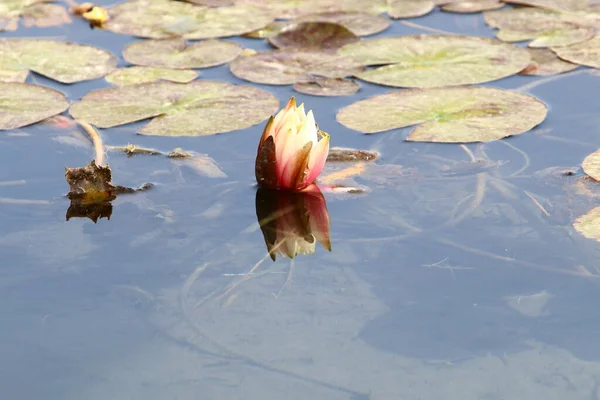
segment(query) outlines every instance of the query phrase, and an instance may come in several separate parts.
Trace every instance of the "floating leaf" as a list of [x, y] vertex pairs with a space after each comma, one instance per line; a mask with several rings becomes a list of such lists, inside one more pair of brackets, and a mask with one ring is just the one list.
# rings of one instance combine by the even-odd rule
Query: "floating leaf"
[[171, 158], [171, 162], [178, 167], [186, 167], [191, 169], [199, 175], [214, 178], [227, 178], [227, 176], [216, 162], [216, 161], [207, 155], [194, 152], [184, 151], [180, 148], [177, 148], [167, 155]]
[[115, 57], [108, 52], [94, 47], [67, 42], [39, 39], [1, 39], [0, 44], [0, 80], [4, 81], [21, 82], [25, 81], [29, 70], [63, 83], [71, 83], [98, 78], [102, 77], [116, 68], [117, 61]]
[[558, 21], [554, 22], [547, 21], [542, 23], [536, 24], [517, 22], [513, 24], [504, 24], [502, 28], [496, 33], [496, 37], [501, 40], [509, 42], [517, 42], [526, 40], [535, 39], [527, 45], [530, 47], [537, 48], [555, 46], [566, 46], [585, 41], [593, 37], [596, 32], [595, 28], [587, 27], [582, 27], [572, 23], [562, 22]]
[[303, 22], [289, 25], [284, 28], [276, 35], [269, 38], [269, 43], [278, 48], [287, 49], [298, 48], [307, 48], [336, 49], [346, 44], [355, 42], [359, 40], [357, 36], [344, 26], [335, 23], [325, 22]]
[[278, 34], [282, 29], [288, 25], [288, 22], [279, 21], [275, 21], [262, 28], [253, 31], [245, 34], [242, 36], [247, 37], [261, 39], [268, 38]]
[[158, 82], [129, 86], [96, 90], [85, 95], [82, 100], [71, 107], [70, 113], [76, 119], [84, 120], [101, 128], [107, 128], [154, 117], [152, 121], [140, 130], [140, 134], [167, 136], [197, 136], [214, 134], [247, 128], [263, 121], [277, 110], [279, 102], [273, 95], [257, 88], [212, 81], [194, 81], [188, 84], [179, 84], [168, 82]]
[[489, 26], [501, 29], [514, 27], [518, 25], [525, 27], [528, 26], [532, 27], [544, 25], [551, 26], [551, 24], [564, 23], [573, 24], [583, 27], [596, 27], [600, 22], [600, 9], [590, 9], [585, 11], [569, 12], [554, 11], [540, 8], [521, 7], [494, 11], [484, 12], [484, 20]]
[[298, 92], [316, 96], [345, 96], [354, 94], [360, 89], [360, 85], [356, 82], [352, 80], [348, 80], [337, 78], [320, 78], [316, 77], [305, 81], [299, 81], [295, 83], [293, 89]]
[[146, 148], [138, 146], [131, 144], [124, 146], [105, 146], [107, 151], [114, 151], [121, 152], [127, 156], [127, 157], [131, 157], [135, 155], [165, 155], [164, 153], [158, 150], [150, 148]]
[[35, 26], [44, 27], [56, 26], [72, 22], [65, 8], [56, 4], [46, 4], [44, 0], [3, 0], [0, 4], [0, 31], [7, 30], [16, 30], [18, 26], [18, 21], [21, 16], [23, 17], [23, 24], [27, 27]]
[[337, 147], [334, 147], [330, 149], [327, 159], [327, 162], [345, 162], [368, 161], [372, 161], [377, 160], [381, 155], [377, 152], [357, 149]]
[[365, 65], [391, 64], [354, 75], [365, 81], [396, 87], [434, 87], [470, 84], [486, 82], [513, 75], [524, 69], [529, 63], [530, 57], [525, 49], [488, 38], [450, 35], [410, 35], [388, 38], [365, 40], [347, 45], [338, 50], [339, 54], [347, 56]]
[[213, 8], [176, 1], [164, 0], [133, 0], [115, 6], [111, 11], [111, 19], [104, 27], [114, 32], [136, 36], [158, 39], [181, 35], [187, 39], [202, 39], [223, 37], [239, 35], [250, 32], [263, 27], [273, 21], [272, 13], [265, 11], [253, 6], [239, 5]]
[[582, 164], [582, 168], [585, 173], [597, 181], [600, 181], [600, 150], [598, 150], [593, 153], [587, 156], [584, 160]]
[[69, 102], [63, 94], [55, 90], [41, 86], [22, 83], [0, 83], [0, 130], [15, 129], [35, 123], [56, 115], [66, 110], [69, 106]]
[[387, 11], [388, 7], [387, 0], [304, 0], [300, 1], [294, 0], [290, 1], [274, 0], [236, 0], [236, 4], [249, 4], [260, 8], [276, 16], [277, 19], [292, 19], [304, 14], [312, 13], [335, 12], [361, 12], [376, 15]]
[[443, 11], [457, 13], [476, 13], [491, 10], [495, 10], [504, 7], [505, 3], [501, 1], [495, 0], [472, 0], [468, 1], [455, 1], [445, 4], [441, 8]]
[[238, 58], [230, 64], [230, 71], [239, 78], [258, 83], [278, 85], [292, 84], [298, 81], [302, 81], [312, 76], [317, 76], [335, 78], [341, 78], [359, 73], [363, 68], [360, 64], [351, 60], [350, 58], [314, 50], [297, 51], [293, 50], [272, 50]]
[[546, 8], [551, 10], [566, 11], [582, 11], [587, 9], [589, 5], [589, 0], [502, 0], [507, 3], [530, 6], [535, 7]]
[[389, 7], [388, 14], [391, 18], [395, 19], [419, 17], [425, 15], [429, 13], [434, 9], [435, 5], [433, 1], [429, 0], [391, 0], [391, 3]]
[[118, 69], [107, 75], [105, 79], [109, 82], [118, 86], [122, 86], [162, 80], [181, 83], [187, 83], [197, 78], [198, 76], [197, 72], [190, 70], [171, 69], [167, 68], [134, 66], [132, 67], [122, 68]]
[[558, 74], [570, 71], [576, 69], [579, 65], [564, 61], [559, 58], [551, 51], [547, 49], [527, 49], [532, 58], [530, 64], [527, 68], [519, 73], [523, 75], [535, 75], [544, 76]]
[[231, 61], [237, 57], [242, 51], [242, 47], [234, 43], [222, 40], [209, 40], [198, 42], [188, 45], [184, 38], [171, 38], [173, 39], [151, 40], [147, 40], [136, 42], [126, 47], [123, 53], [124, 59], [130, 63], [138, 65], [179, 69], [186, 69], [207, 68], [223, 64]]
[[600, 68], [600, 37], [594, 37], [593, 39], [580, 43], [566, 47], [553, 47], [550, 49], [562, 59], [577, 64], [596, 68]]
[[429, 89], [419, 89], [396, 91], [363, 100], [346, 107], [338, 112], [337, 120], [349, 128], [366, 133], [373, 133], [417, 125], [406, 140], [413, 141], [460, 143], [473, 142], [486, 142], [525, 132], [533, 128], [544, 120], [547, 112], [546, 106], [533, 96], [506, 90], [475, 86], [473, 87], [452, 87]]
[[575, 230], [588, 239], [592, 239], [600, 242], [600, 207], [596, 207], [584, 215], [580, 216], [574, 221], [573, 226]]
[[301, 15], [294, 20], [295, 23], [306, 22], [327, 22], [339, 24], [345, 27], [358, 36], [366, 36], [375, 34], [386, 30], [390, 25], [390, 21], [386, 18], [382, 16], [374, 15], [361, 12], [349, 12], [338, 11], [336, 12], [329, 12]]

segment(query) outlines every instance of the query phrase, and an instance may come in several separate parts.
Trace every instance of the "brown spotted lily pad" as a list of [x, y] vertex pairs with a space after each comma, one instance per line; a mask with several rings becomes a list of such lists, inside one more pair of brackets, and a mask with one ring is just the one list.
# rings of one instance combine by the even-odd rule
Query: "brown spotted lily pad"
[[13, 31], [17, 29], [19, 18], [23, 17], [23, 25], [27, 27], [35, 26], [44, 27], [57, 26], [70, 23], [71, 19], [67, 11], [62, 5], [56, 4], [50, 4], [44, 0], [2, 0], [0, 3], [0, 31], [6, 30]]
[[582, 164], [582, 168], [585, 173], [597, 181], [600, 181], [600, 150], [598, 150], [593, 153], [587, 156], [584, 160]]
[[0, 44], [0, 81], [9, 82], [24, 82], [27, 77], [29, 70], [63, 83], [71, 83], [98, 78], [102, 77], [116, 68], [117, 60], [113, 55], [106, 51], [90, 46], [66, 42], [41, 39], [1, 39]]
[[338, 50], [338, 54], [346, 56], [364, 65], [373, 65], [390, 64], [356, 74], [358, 78], [369, 82], [396, 87], [435, 87], [481, 83], [495, 80], [515, 74], [526, 68], [530, 61], [530, 57], [526, 50], [503, 42], [487, 38], [450, 35], [410, 35], [406, 36], [367, 40], [346, 45]]
[[236, 76], [242, 79], [257, 83], [280, 85], [292, 84], [298, 81], [304, 81], [313, 76], [335, 78], [341, 78], [359, 73], [364, 68], [360, 64], [347, 57], [315, 50], [272, 50], [238, 58], [230, 64], [230, 71]]
[[546, 118], [547, 110], [545, 104], [532, 96], [512, 91], [473, 86], [475, 87], [453, 87], [396, 91], [363, 100], [341, 109], [337, 115], [337, 120], [348, 128], [367, 133], [374, 133], [416, 125], [406, 140], [413, 141], [457, 143], [478, 142], [487, 142], [526, 132], [542, 122]]
[[435, 8], [435, 3], [431, 0], [391, 0], [389, 5], [388, 14], [391, 18], [395, 19], [410, 18], [423, 16], [431, 12]]
[[600, 68], [600, 37], [594, 37], [593, 39], [580, 43], [566, 47], [553, 47], [550, 49], [562, 59], [569, 62], [577, 64], [596, 68]]
[[168, 82], [158, 82], [96, 90], [85, 95], [82, 100], [71, 107], [70, 112], [74, 118], [86, 121], [101, 128], [108, 128], [150, 118], [155, 118], [140, 130], [140, 134], [166, 136], [197, 136], [208, 135], [248, 128], [265, 120], [277, 110], [279, 102], [273, 95], [258, 88], [213, 81], [194, 81], [188, 84], [180, 84]]
[[287, 26], [274, 36], [269, 37], [268, 41], [275, 47], [282, 49], [305, 48], [330, 49], [336, 49], [346, 44], [356, 42], [359, 38], [347, 28], [339, 24], [328, 22], [301, 22], [303, 23], [292, 24]]
[[579, 65], [564, 61], [559, 58], [551, 51], [547, 49], [528, 49], [529, 52], [532, 58], [529, 66], [519, 74], [526, 75], [534, 75], [545, 76], [563, 73], [576, 69]]
[[183, 83], [187, 83], [197, 78], [198, 77], [198, 73], [192, 70], [172, 69], [168, 68], [152, 67], [132, 66], [134, 67], [121, 68], [114, 71], [105, 77], [107, 81], [117, 86], [122, 86], [163, 80], [172, 82]]
[[56, 115], [66, 110], [69, 106], [69, 102], [63, 94], [55, 90], [45, 87], [36, 85], [21, 83], [0, 83], [0, 130], [4, 130], [15, 129], [35, 123]]
[[242, 47], [234, 43], [222, 40], [209, 40], [197, 42], [188, 45], [184, 38], [171, 38], [173, 39], [151, 40], [145, 40], [134, 43], [126, 47], [123, 52], [123, 56], [125, 60], [132, 64], [156, 67], [161, 67], [179, 69], [187, 69], [206, 68], [220, 65], [231, 61], [237, 57], [242, 51]]
[[573, 226], [575, 230], [585, 237], [600, 242], [600, 207], [596, 207], [590, 211], [586, 214], [579, 217], [574, 221]]
[[386, 18], [382, 16], [369, 14], [361, 12], [346, 12], [339, 11], [335, 12], [329, 12], [301, 15], [294, 20], [295, 23], [306, 22], [326, 22], [335, 23], [343, 26], [358, 36], [366, 36], [375, 34], [386, 30], [390, 25], [390, 21]]
[[444, 4], [441, 8], [443, 11], [456, 13], [475, 13], [503, 8], [506, 4], [504, 2], [496, 0], [469, 0], [465, 1], [454, 1], [447, 4]]
[[295, 83], [293, 89], [298, 92], [316, 96], [346, 96], [354, 94], [360, 89], [360, 85], [356, 81], [337, 78], [323, 78], [315, 77], [317, 78], [312, 78], [305, 81], [299, 81]]
[[239, 35], [259, 29], [273, 21], [272, 13], [250, 5], [234, 5], [214, 8], [177, 1], [165, 0], [134, 0], [119, 4], [111, 9], [111, 20], [103, 27], [114, 32], [136, 36], [156, 39], [167, 38], [180, 35], [187, 39], [200, 39], [224, 37]]

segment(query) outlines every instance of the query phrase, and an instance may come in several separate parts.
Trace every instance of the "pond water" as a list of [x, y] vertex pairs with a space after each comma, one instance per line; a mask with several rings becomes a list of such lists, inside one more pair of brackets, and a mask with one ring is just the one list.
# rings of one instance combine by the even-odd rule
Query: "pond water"
[[[578, 234], [571, 222], [595, 206], [598, 187], [581, 181], [580, 173], [565, 177], [549, 167], [578, 167], [585, 156], [597, 149], [599, 77], [583, 67], [578, 73], [552, 80], [518, 75], [488, 85], [535, 94], [550, 107], [547, 120], [531, 132], [501, 141], [464, 146], [405, 142], [407, 128], [370, 136], [346, 128], [334, 120], [337, 109], [391, 89], [361, 82], [361, 91], [349, 97], [324, 98], [298, 94], [288, 86], [257, 85], [277, 96], [283, 105], [292, 94], [314, 111], [320, 128], [331, 134], [332, 146], [378, 150], [381, 154], [370, 173], [352, 182], [368, 189], [364, 194], [324, 193], [331, 222], [331, 252], [317, 244], [315, 254], [270, 260], [257, 219], [257, 196], [253, 167], [263, 123], [242, 131], [197, 138], [137, 136], [138, 123], [101, 131], [106, 145], [134, 144], [166, 151], [178, 147], [210, 155], [228, 176], [211, 179], [161, 157], [107, 154], [115, 183], [133, 187], [152, 181], [154, 189], [114, 200], [110, 219], [65, 218], [69, 204], [63, 168], [88, 164], [94, 151], [65, 140], [65, 129], [42, 123], [0, 135], [0, 252], [3, 262], [0, 271], [0, 386], [6, 399], [427, 399], [600, 399], [599, 244]], [[58, 37], [100, 47], [119, 55], [124, 45], [137, 39], [89, 28], [82, 20], [61, 27], [4, 32], [2, 37]], [[434, 13], [411, 21], [448, 32], [493, 37], [480, 16]], [[74, 102], [90, 90], [109, 86], [103, 79], [66, 86], [34, 74], [27, 80], [60, 89]], [[201, 79], [248, 84], [232, 75], [227, 66], [200, 70]], [[381, 37], [424, 32], [396, 22]], [[269, 48], [262, 40], [228, 38], [256, 51]], [[490, 158], [483, 169], [469, 168], [470, 152], [477, 158]], [[36, 200], [26, 204], [6, 199]]]

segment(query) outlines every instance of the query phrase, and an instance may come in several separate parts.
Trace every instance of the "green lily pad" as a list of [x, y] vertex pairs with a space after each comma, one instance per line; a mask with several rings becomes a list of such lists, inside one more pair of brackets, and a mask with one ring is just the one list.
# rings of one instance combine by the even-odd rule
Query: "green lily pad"
[[519, 21], [511, 25], [506, 23], [497, 33], [496, 37], [501, 40], [509, 42], [516, 42], [535, 39], [527, 45], [529, 47], [538, 48], [556, 46], [567, 46], [584, 41], [588, 40], [596, 34], [596, 28], [584, 27], [571, 23], [558, 21], [554, 22], [547, 21], [538, 24], [524, 23]]
[[524, 70], [519, 73], [523, 75], [528, 75], [545, 76], [558, 74], [570, 71], [576, 69], [579, 65], [564, 61], [559, 58], [549, 49], [527, 49], [532, 58], [529, 66]]
[[579, 217], [573, 222], [573, 226], [575, 230], [585, 237], [600, 242], [600, 207], [596, 207], [587, 213]]
[[317, 96], [345, 96], [354, 94], [360, 89], [360, 85], [356, 82], [352, 80], [348, 80], [337, 78], [314, 78], [309, 80], [296, 82], [293, 87], [294, 90], [301, 93]]
[[134, 43], [126, 47], [123, 52], [123, 56], [125, 60], [132, 64], [147, 66], [171, 68], [176, 69], [188, 69], [207, 68], [223, 64], [231, 61], [237, 57], [243, 50], [241, 46], [235, 43], [222, 40], [207, 40], [198, 42], [188, 45], [184, 38], [176, 38], [157, 40], [145, 40]]
[[248, 4], [259, 7], [275, 16], [278, 19], [292, 19], [304, 14], [328, 12], [361, 12], [376, 15], [386, 12], [388, 8], [387, 0], [304, 0], [300, 1], [296, 0], [236, 0], [236, 4]]
[[585, 173], [597, 181], [600, 181], [600, 150], [598, 150], [593, 153], [587, 156], [584, 160], [582, 164], [582, 168]]
[[230, 64], [230, 70], [235, 76], [252, 82], [265, 84], [280, 85], [292, 84], [298, 81], [302, 81], [314, 76], [334, 78], [343, 78], [360, 72], [363, 68], [360, 64], [347, 57], [315, 50], [273, 50], [247, 56], [239, 57]]
[[12, 83], [0, 83], [0, 130], [15, 129], [35, 123], [63, 112], [68, 108], [69, 102], [62, 93], [46, 87], [30, 84], [10, 82]]
[[237, 5], [213, 8], [176, 1], [166, 0], [134, 0], [117, 5], [111, 9], [111, 19], [103, 26], [108, 30], [119, 33], [142, 37], [157, 39], [167, 38], [180, 35], [187, 39], [202, 39], [223, 37], [239, 35], [250, 32], [263, 27], [273, 21], [272, 14], [254, 6]]
[[67, 10], [63, 6], [56, 4], [48, 4], [43, 0], [3, 0], [0, 4], [0, 31], [6, 30], [13, 31], [17, 29], [19, 18], [23, 16], [23, 24], [27, 27], [33, 26], [44, 27], [56, 26], [72, 22]]
[[600, 37], [596, 36], [593, 39], [566, 47], [553, 47], [550, 49], [562, 59], [572, 63], [596, 68], [600, 68]]
[[353, 12], [349, 11], [345, 12], [341, 11], [329, 12], [301, 15], [294, 20], [295, 23], [306, 22], [327, 22], [339, 24], [345, 27], [358, 36], [366, 36], [375, 34], [386, 30], [390, 25], [390, 21], [386, 18], [382, 16], [369, 14], [361, 12]]
[[198, 77], [197, 71], [189, 70], [173, 69], [157, 67], [132, 66], [130, 67], [117, 69], [105, 77], [108, 82], [118, 86], [122, 86], [163, 80], [180, 83], [187, 83], [192, 81]]
[[340, 110], [337, 115], [337, 120], [348, 128], [367, 133], [374, 133], [416, 125], [408, 137], [407, 141], [456, 143], [479, 142], [487, 142], [526, 132], [542, 122], [547, 115], [547, 107], [533, 96], [517, 92], [486, 87], [451, 87], [428, 89], [416, 89], [396, 91], [362, 100]]
[[364, 65], [392, 64], [355, 74], [358, 78], [370, 82], [397, 87], [437, 87], [480, 83], [495, 80], [518, 73], [529, 65], [530, 57], [526, 50], [503, 42], [487, 38], [450, 35], [409, 35], [397, 37], [367, 40], [346, 45], [338, 50], [338, 54], [345, 55]]
[[54, 80], [64, 83], [71, 83], [98, 78], [102, 77], [116, 68], [117, 60], [113, 55], [106, 51], [90, 46], [66, 42], [41, 39], [1, 39], [0, 44], [0, 81], [24, 82], [30, 70]]
[[355, 42], [359, 40], [357, 36], [344, 26], [335, 23], [325, 22], [302, 22], [304, 23], [291, 24], [282, 29], [277, 35], [273, 36], [268, 39], [269, 43], [275, 47], [283, 49], [304, 48], [336, 49], [346, 44]]
[[461, 13], [475, 13], [503, 8], [506, 4], [504, 2], [496, 0], [471, 0], [469, 1], [457, 1], [442, 5], [441, 9], [446, 12]]
[[279, 102], [273, 95], [258, 88], [213, 81], [194, 81], [187, 84], [180, 84], [168, 82], [158, 82], [96, 90], [85, 95], [82, 100], [71, 107], [70, 112], [73, 118], [86, 121], [101, 128], [108, 128], [155, 117], [151, 122], [143, 127], [139, 133], [148, 135], [171, 136], [198, 136], [214, 134], [247, 128], [263, 121], [277, 111]]
[[423, 16], [431, 12], [435, 8], [435, 3], [430, 0], [392, 0], [388, 10], [388, 15], [394, 19], [411, 18]]

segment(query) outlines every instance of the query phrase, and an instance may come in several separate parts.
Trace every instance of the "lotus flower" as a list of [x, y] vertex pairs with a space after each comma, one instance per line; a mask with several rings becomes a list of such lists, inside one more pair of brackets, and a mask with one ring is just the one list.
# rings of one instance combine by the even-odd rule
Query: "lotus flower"
[[283, 257], [293, 258], [298, 254], [314, 254], [317, 241], [327, 250], [331, 252], [330, 231], [330, 221], [324, 196], [315, 184], [307, 188], [302, 192], [279, 191], [263, 188], [259, 188], [256, 195], [256, 212], [269, 254], [275, 262], [277, 254]]
[[292, 97], [284, 109], [269, 119], [259, 143], [255, 169], [256, 179], [260, 185], [270, 189], [297, 191], [301, 191], [313, 184], [323, 168], [329, 151], [329, 135], [319, 130], [315, 122], [312, 110], [305, 114], [303, 103], [297, 108], [295, 98]]

